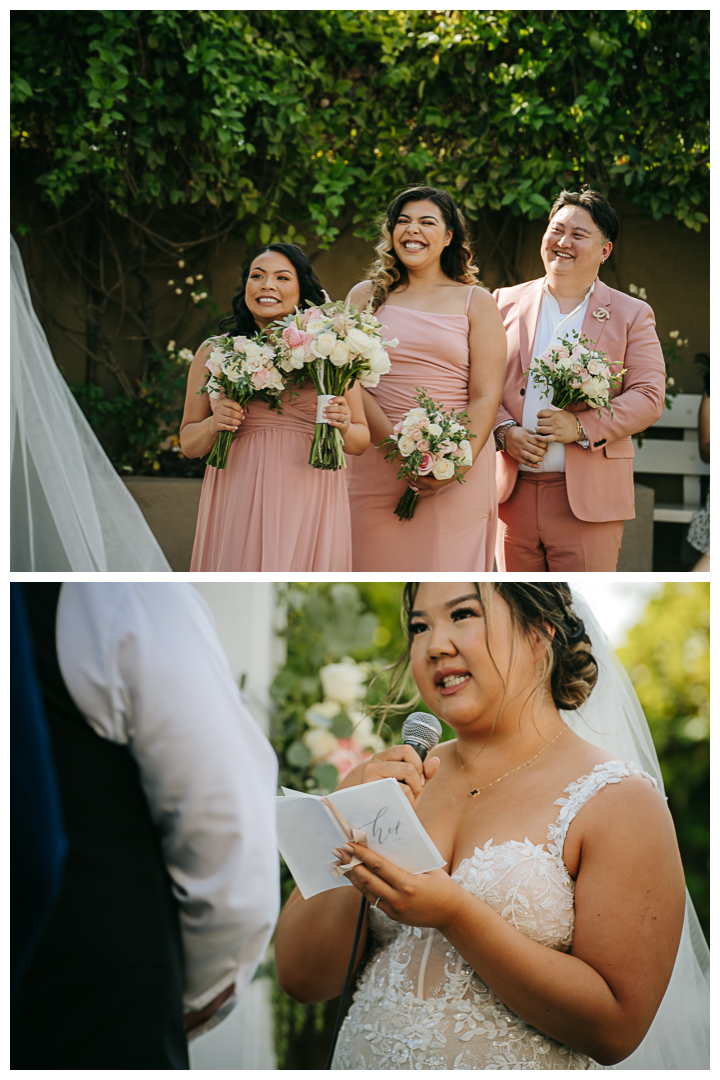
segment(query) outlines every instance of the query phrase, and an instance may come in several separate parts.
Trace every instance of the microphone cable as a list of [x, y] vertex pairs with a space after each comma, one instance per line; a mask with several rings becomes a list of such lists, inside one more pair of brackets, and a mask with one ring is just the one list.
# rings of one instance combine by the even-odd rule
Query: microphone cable
[[336, 1045], [343, 1017], [344, 1009], [350, 986], [360, 938], [363, 921], [367, 906], [367, 898], [363, 895], [361, 901], [351, 956], [341, 997], [334, 1030], [325, 1069], [331, 1070]]

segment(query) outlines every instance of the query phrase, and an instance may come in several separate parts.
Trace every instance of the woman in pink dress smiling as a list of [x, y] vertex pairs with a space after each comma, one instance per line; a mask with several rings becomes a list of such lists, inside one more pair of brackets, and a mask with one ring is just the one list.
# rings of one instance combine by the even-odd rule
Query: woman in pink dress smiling
[[[197, 394], [207, 379], [208, 342], [199, 348], [189, 372], [187, 396], [180, 437], [183, 453], [191, 459], [209, 453], [220, 430], [235, 431], [226, 470], [206, 467], [190, 571], [298, 572], [343, 571], [351, 570], [349, 505], [345, 472], [317, 470], [308, 464], [316, 415], [317, 395], [309, 380], [291, 400], [283, 394], [281, 415], [260, 399], [253, 399], [245, 409], [223, 397], [211, 406], [208, 396]], [[289, 244], [271, 244], [257, 251], [243, 270], [242, 288], [233, 301], [234, 316], [220, 324], [226, 334], [250, 336], [293, 311], [299, 305], [323, 303], [326, 297], [307, 257], [300, 248]], [[358, 384], [326, 406], [327, 421], [341, 430], [346, 455], [361, 454], [369, 438]]]
[[[489, 292], [475, 285], [477, 278], [464, 220], [450, 195], [429, 187], [416, 187], [403, 192], [389, 205], [371, 278], [353, 287], [348, 298], [361, 309], [371, 302], [377, 316], [400, 345], [389, 350], [392, 369], [374, 388], [361, 390], [372, 443], [366, 454], [350, 464], [349, 487], [352, 519], [354, 571], [492, 571], [497, 518], [494, 440], [490, 437], [503, 390], [507, 341], [498, 309]], [[392, 513], [406, 485], [396, 478], [398, 464], [384, 461], [385, 450], [376, 448], [414, 403], [414, 395], [421, 386], [444, 409], [468, 410], [474, 460], [462, 483], [419, 476], [413, 483], [422, 495], [411, 521], [401, 521]]]

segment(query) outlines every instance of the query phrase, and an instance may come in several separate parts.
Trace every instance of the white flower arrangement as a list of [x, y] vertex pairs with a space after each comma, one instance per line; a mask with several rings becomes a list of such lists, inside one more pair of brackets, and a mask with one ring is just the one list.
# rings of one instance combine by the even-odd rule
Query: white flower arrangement
[[[367, 387], [376, 386], [381, 376], [390, 371], [391, 363], [386, 349], [398, 344], [397, 339], [387, 340], [383, 338], [383, 327], [369, 307], [361, 312], [353, 305], [340, 302], [329, 302], [322, 305], [299, 310], [274, 324], [271, 336], [280, 357], [279, 364], [284, 372], [308, 373], [319, 396], [329, 397], [342, 395], [356, 381]], [[341, 432], [318, 418], [311, 449], [310, 464], [317, 468], [335, 470], [346, 467]]]
[[[260, 334], [255, 338], [225, 336], [208, 339], [214, 345], [205, 365], [209, 372], [206, 384], [198, 393], [207, 393], [212, 400], [217, 401], [223, 396], [244, 406], [255, 396], [268, 400], [272, 407], [279, 407], [280, 397], [285, 388], [285, 382], [276, 363], [276, 350]], [[220, 431], [208, 458], [208, 464], [220, 469], [226, 469], [233, 431]]]
[[608, 408], [612, 417], [613, 413], [610, 402], [613, 393], [621, 384], [625, 369], [613, 371], [606, 355], [594, 347], [595, 343], [574, 331], [571, 338], [563, 338], [559, 347], [548, 348], [539, 356], [534, 358], [528, 374], [535, 385], [552, 392], [552, 405], [561, 410], [572, 404], [584, 403], [597, 410], [600, 417], [602, 408]]
[[[474, 437], [465, 426], [469, 421], [468, 413], [444, 412], [421, 387], [416, 394], [417, 407], [410, 409], [394, 429], [394, 434], [387, 437], [381, 444], [390, 447], [385, 460], [394, 460], [398, 454], [404, 459], [397, 474], [399, 479], [411, 481], [416, 477], [432, 475], [437, 480], [454, 479], [463, 483], [465, 469], [472, 465], [473, 455], [469, 439]], [[408, 485], [394, 512], [402, 520], [412, 519], [419, 497], [418, 492]]]

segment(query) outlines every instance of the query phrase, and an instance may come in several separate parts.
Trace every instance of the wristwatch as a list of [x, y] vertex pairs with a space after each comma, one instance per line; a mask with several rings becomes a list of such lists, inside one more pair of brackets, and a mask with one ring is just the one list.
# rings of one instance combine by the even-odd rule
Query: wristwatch
[[494, 434], [496, 449], [501, 451], [505, 451], [505, 444], [506, 434], [509, 428], [513, 426], [519, 426], [514, 420], [510, 420], [503, 423], [495, 429]]

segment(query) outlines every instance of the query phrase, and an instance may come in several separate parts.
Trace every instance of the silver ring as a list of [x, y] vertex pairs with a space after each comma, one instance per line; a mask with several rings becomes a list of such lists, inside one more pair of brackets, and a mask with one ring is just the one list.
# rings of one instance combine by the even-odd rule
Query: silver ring
[[381, 897], [377, 896], [376, 900], [372, 906], [372, 907], [380, 910], [382, 909], [379, 909], [379, 905], [381, 900]]

